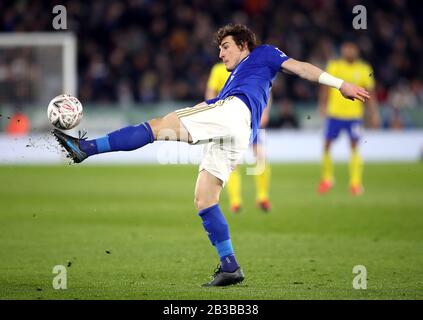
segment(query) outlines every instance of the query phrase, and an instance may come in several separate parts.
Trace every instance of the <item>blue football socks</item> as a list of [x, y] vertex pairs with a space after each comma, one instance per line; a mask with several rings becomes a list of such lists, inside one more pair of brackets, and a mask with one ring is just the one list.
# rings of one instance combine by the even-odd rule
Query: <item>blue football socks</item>
[[137, 149], [155, 141], [151, 127], [147, 121], [136, 126], [129, 126], [110, 133], [103, 137], [91, 140], [80, 140], [80, 148], [89, 156], [101, 153], [117, 151], [129, 151]]
[[227, 272], [233, 272], [240, 267], [239, 266], [235, 258], [233, 249], [232, 244], [230, 238], [228, 225], [224, 216], [220, 209], [219, 205], [217, 204], [202, 210], [198, 214], [202, 219], [204, 228], [208, 234], [211, 244], [215, 247], [220, 258], [222, 271]]

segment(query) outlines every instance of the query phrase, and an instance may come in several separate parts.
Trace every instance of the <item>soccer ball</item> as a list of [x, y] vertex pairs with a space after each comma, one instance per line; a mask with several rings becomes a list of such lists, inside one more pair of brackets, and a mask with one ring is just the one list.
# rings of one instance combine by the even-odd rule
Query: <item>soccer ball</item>
[[78, 99], [68, 94], [63, 94], [53, 98], [50, 102], [48, 106], [47, 115], [50, 121], [56, 128], [64, 130], [68, 130], [73, 128], [77, 126], [80, 122], [82, 118], [83, 114], [83, 109], [82, 105]]

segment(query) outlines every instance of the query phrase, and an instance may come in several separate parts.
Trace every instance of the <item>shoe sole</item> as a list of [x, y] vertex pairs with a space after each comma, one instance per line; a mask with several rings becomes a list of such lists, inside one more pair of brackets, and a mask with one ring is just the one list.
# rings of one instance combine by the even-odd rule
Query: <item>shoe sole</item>
[[242, 278], [235, 279], [229, 283], [218, 284], [214, 285], [207, 283], [200, 286], [204, 287], [224, 287], [228, 286], [235, 285], [239, 284], [244, 281], [245, 278], [244, 277]]
[[221, 278], [219, 283], [213, 284], [213, 283], [216, 279], [216, 278], [211, 281], [211, 282], [203, 284], [202, 287], [208, 287], [221, 286], [219, 287], [233, 285], [241, 283], [245, 278], [244, 274], [243, 274], [242, 270], [238, 269], [238, 270], [232, 273], [225, 273], [225, 274], [224, 278]]
[[[53, 132], [52, 132], [59, 144], [67, 151], [67, 155], [66, 156], [71, 159], [74, 163], [79, 163], [83, 161], [86, 157], [80, 153], [82, 152], [72, 144], [69, 143], [66, 139], [61, 136], [62, 133], [58, 130], [54, 129]], [[78, 157], [80, 156], [84, 158], [82, 160]]]

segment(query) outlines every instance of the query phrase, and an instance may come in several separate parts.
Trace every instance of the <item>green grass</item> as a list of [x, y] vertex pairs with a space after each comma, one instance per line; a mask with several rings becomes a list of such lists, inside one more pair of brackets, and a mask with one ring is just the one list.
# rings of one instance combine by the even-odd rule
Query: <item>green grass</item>
[[[323, 197], [316, 195], [315, 188], [319, 173], [319, 165], [273, 165], [271, 194], [274, 210], [269, 214], [263, 214], [255, 208], [254, 177], [244, 176], [245, 211], [238, 215], [229, 214], [226, 193], [222, 195], [222, 207], [226, 212], [235, 251], [247, 277], [243, 284], [227, 288], [202, 288], [198, 285], [207, 281], [218, 261], [216, 253], [209, 243], [193, 205], [193, 193], [197, 166], [69, 166], [37, 167], [11, 166], [0, 167], [0, 299], [423, 299], [423, 164], [368, 164], [365, 168], [365, 194], [360, 197], [349, 196], [347, 189], [347, 165], [336, 165], [337, 184], [333, 192]], [[68, 290], [53, 290], [54, 265], [68, 266]], [[367, 290], [353, 290], [354, 265], [366, 265], [368, 275]]]

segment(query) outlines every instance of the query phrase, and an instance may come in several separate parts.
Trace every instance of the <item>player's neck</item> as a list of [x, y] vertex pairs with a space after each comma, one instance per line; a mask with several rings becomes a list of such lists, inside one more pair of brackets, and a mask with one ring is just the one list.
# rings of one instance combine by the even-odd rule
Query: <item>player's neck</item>
[[241, 53], [240, 62], [244, 60], [250, 53], [250, 51], [248, 50], [246, 50]]
[[237, 64], [235, 68], [244, 60], [245, 60], [245, 59], [250, 53], [247, 49], [245, 52], [243, 51], [240, 56], [239, 62]]
[[346, 63], [351, 65], [355, 63], [358, 59], [348, 59], [344, 58], [344, 60]]

